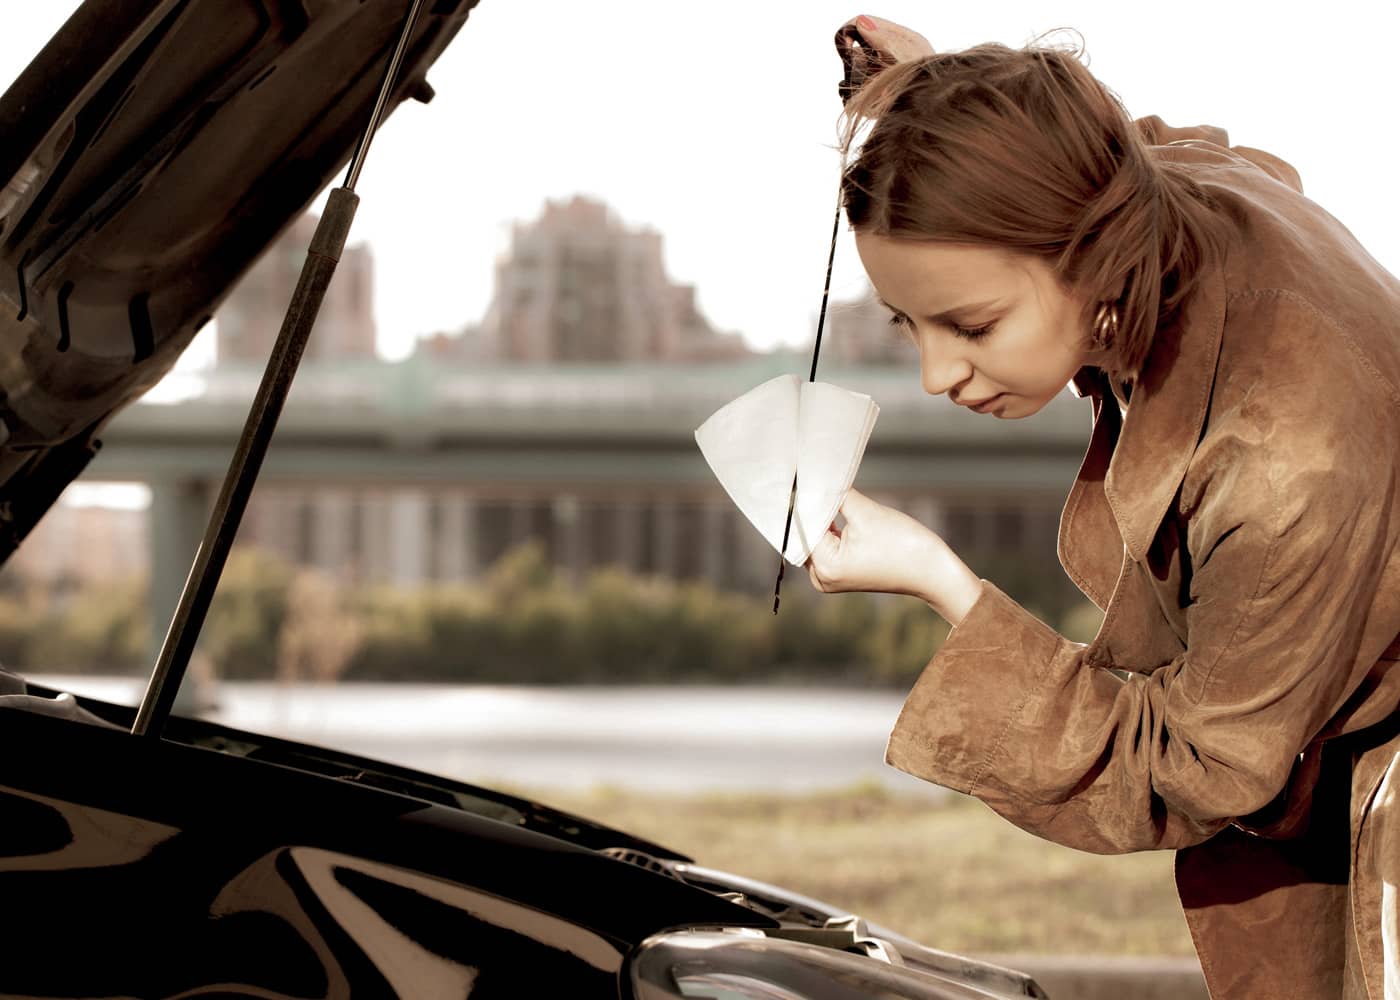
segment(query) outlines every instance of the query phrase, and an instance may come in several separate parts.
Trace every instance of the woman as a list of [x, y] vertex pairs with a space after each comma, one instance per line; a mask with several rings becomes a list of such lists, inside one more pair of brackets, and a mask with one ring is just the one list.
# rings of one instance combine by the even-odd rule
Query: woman
[[1177, 885], [1213, 997], [1400, 997], [1400, 669], [1400, 288], [1339, 223], [1305, 198], [1289, 165], [1259, 151], [1229, 147], [1220, 129], [1171, 130], [1157, 118], [1135, 122], [1069, 52], [989, 46], [938, 56], [908, 29], [862, 17], [854, 23], [869, 48], [892, 61], [847, 106], [853, 131], [870, 126], [844, 177], [844, 205], [871, 283], [919, 348], [924, 388], [994, 417], [1030, 417], [1069, 381], [1094, 407], [1092, 440], [1062, 516], [1059, 552], [1067, 573], [1106, 613], [1098, 638], [1086, 646], [1065, 640], [973, 572], [933, 532], [854, 492], [808, 564], [816, 588], [916, 594], [956, 626], [908, 695], [886, 752], [893, 766], [980, 798], [1020, 827], [1071, 847], [1100, 852], [1177, 848]]

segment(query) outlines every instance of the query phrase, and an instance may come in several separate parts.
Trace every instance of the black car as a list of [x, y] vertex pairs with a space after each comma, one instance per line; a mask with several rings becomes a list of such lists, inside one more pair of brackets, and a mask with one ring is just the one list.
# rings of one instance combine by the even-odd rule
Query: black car
[[[0, 995], [28, 997], [500, 997], [929, 998], [1044, 996], [1027, 976], [936, 951], [796, 893], [701, 867], [674, 851], [527, 800], [359, 757], [167, 715], [201, 616], [198, 586], [212, 587], [266, 438], [253, 419], [227, 486], [141, 710], [78, 698], [0, 671]], [[379, 114], [407, 98], [430, 99], [425, 72], [468, 19], [471, 0], [87, 0], [0, 100], [0, 560], [11, 552], [98, 449], [104, 423], [164, 375], [239, 276], [349, 161], [353, 177]], [[315, 282], [300, 289], [254, 411], [271, 423], [296, 363], [297, 311], [315, 313]], [[334, 263], [334, 239], [311, 250]]]

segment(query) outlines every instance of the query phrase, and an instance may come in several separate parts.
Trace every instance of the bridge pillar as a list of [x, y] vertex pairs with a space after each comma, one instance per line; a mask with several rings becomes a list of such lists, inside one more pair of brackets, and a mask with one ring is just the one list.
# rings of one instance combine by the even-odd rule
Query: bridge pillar
[[566, 493], [554, 497], [551, 512], [554, 535], [558, 549], [558, 561], [572, 585], [577, 585], [582, 579], [585, 560], [585, 548], [584, 528], [580, 502], [576, 496]]
[[728, 543], [730, 536], [727, 530], [728, 508], [711, 502], [705, 503], [701, 510], [699, 529], [701, 533], [700, 549], [702, 555], [703, 577], [710, 585], [719, 588], [726, 584], [732, 569], [733, 554]]
[[[205, 482], [195, 479], [165, 479], [151, 482], [152, 498], [149, 515], [150, 561], [150, 586], [149, 591], [151, 618], [149, 665], [154, 666], [204, 533], [210, 512], [209, 491]], [[179, 715], [193, 712], [198, 702], [196, 683], [188, 673], [176, 696], [174, 711]]]
[[480, 536], [479, 501], [475, 495], [463, 495], [457, 502], [462, 529], [463, 544], [461, 551], [462, 568], [460, 578], [465, 581], [478, 580], [485, 568], [482, 564], [480, 549]]
[[345, 488], [310, 489], [305, 500], [312, 512], [309, 525], [304, 525], [311, 533], [308, 543], [311, 565], [343, 583], [350, 574], [353, 560], [349, 548], [352, 531], [351, 522], [355, 512], [352, 495]]
[[401, 586], [411, 586], [428, 580], [428, 540], [425, 532], [430, 499], [421, 489], [399, 489], [390, 498], [391, 582]]
[[441, 582], [458, 583], [467, 578], [467, 524], [465, 499], [459, 493], [439, 491], [430, 500], [436, 513], [431, 522], [437, 526], [436, 532], [430, 533], [429, 543], [432, 566], [432, 579]]

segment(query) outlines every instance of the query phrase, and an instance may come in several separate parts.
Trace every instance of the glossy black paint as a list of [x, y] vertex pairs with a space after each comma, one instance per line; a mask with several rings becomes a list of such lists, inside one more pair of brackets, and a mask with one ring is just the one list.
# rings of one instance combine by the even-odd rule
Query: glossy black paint
[[0, 710], [0, 982], [4, 996], [167, 997], [219, 993], [276, 997], [401, 996], [617, 996], [621, 959], [634, 944], [663, 928], [696, 924], [776, 926], [775, 921], [682, 882], [515, 823], [258, 760], [22, 711]]

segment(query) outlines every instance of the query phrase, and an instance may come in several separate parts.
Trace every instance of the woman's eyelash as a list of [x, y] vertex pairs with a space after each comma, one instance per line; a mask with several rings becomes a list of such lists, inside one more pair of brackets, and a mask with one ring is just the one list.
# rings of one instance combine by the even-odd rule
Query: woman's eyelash
[[[964, 340], [981, 340], [990, 333], [995, 324], [988, 324], [981, 326], [953, 326], [953, 336], [958, 336]], [[915, 328], [903, 312], [897, 312], [889, 318], [889, 325], [907, 331]]]
[[[992, 331], [994, 324], [989, 323], [977, 328], [953, 327], [955, 335], [961, 338], [972, 341], [980, 340]], [[898, 328], [913, 328], [908, 317], [902, 314], [893, 314], [889, 320], [889, 325]]]
[[905, 314], [896, 313], [891, 315], [888, 322], [890, 326], [898, 330], [900, 338], [910, 343], [914, 343], [915, 339], [915, 334], [913, 325]]

